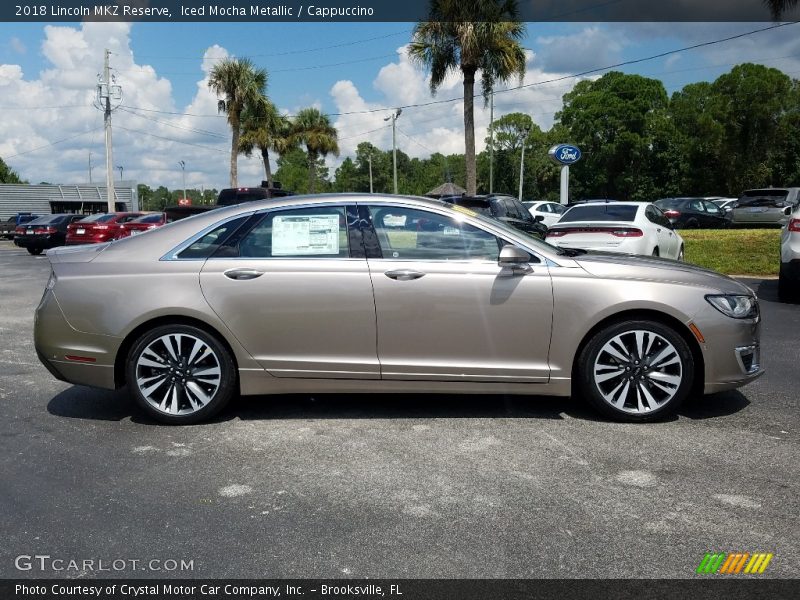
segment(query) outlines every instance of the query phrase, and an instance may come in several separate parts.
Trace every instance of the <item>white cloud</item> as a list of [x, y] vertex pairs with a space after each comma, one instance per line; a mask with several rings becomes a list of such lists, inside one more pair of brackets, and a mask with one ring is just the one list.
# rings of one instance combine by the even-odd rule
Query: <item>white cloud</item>
[[13, 51], [19, 54], [24, 54], [28, 51], [25, 45], [19, 38], [15, 37], [11, 37], [9, 41], [9, 45]]

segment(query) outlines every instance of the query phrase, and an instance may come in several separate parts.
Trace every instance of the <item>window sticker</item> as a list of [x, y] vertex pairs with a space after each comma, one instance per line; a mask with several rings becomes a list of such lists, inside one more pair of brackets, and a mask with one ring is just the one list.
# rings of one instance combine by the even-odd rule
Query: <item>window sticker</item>
[[446, 235], [460, 235], [460, 229], [450, 226], [445, 226], [443, 229], [443, 234]]
[[272, 225], [272, 256], [300, 255], [339, 255], [339, 226], [340, 216], [336, 214], [324, 215], [275, 216]]

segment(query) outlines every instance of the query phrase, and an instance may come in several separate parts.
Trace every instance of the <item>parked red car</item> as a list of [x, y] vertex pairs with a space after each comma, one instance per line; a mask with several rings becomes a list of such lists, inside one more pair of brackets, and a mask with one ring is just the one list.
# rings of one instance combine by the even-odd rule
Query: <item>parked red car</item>
[[126, 237], [131, 235], [135, 235], [142, 232], [162, 226], [173, 221], [167, 217], [167, 213], [156, 213], [146, 214], [123, 224], [121, 237]]
[[66, 240], [66, 245], [89, 244], [106, 242], [121, 238], [123, 233], [122, 225], [139, 217], [144, 213], [136, 212], [119, 212], [117, 213], [102, 213], [89, 216], [77, 222], [70, 224], [68, 228]]

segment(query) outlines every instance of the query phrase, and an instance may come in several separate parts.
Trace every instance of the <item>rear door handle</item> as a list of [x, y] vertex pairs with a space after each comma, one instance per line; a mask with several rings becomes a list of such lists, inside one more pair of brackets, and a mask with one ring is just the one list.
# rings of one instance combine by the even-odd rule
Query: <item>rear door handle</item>
[[264, 274], [263, 272], [253, 269], [248, 269], [239, 268], [235, 269], [231, 269], [224, 272], [224, 275], [229, 278], [235, 280], [249, 280], [257, 278]]
[[384, 274], [391, 279], [402, 281], [408, 281], [418, 279], [424, 276], [425, 274], [421, 272], [406, 269], [389, 271]]

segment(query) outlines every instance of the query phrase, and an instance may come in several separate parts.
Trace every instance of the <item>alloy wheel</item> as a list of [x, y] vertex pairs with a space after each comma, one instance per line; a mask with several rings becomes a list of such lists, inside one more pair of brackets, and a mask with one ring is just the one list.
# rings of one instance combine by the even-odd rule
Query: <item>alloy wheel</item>
[[612, 337], [601, 347], [593, 366], [593, 380], [602, 398], [615, 409], [630, 414], [645, 414], [656, 410], [673, 400], [683, 381], [683, 362], [677, 348], [664, 337], [652, 331], [638, 329], [624, 332]]
[[135, 369], [136, 384], [141, 395], [153, 409], [167, 415], [190, 415], [204, 408], [216, 395], [222, 383], [222, 371], [220, 358], [210, 345], [198, 337], [184, 333], [169, 333], [156, 338], [148, 344], [139, 354], [136, 360]]

